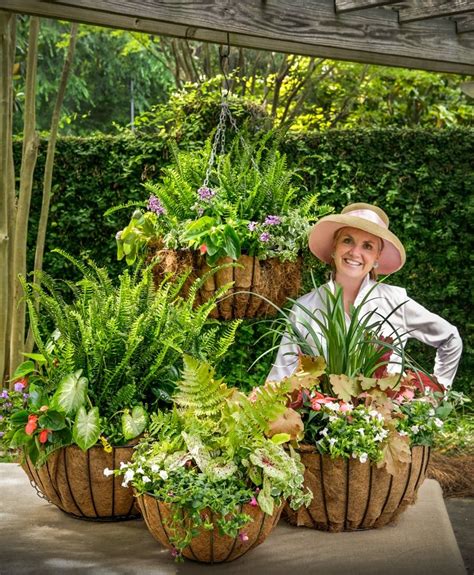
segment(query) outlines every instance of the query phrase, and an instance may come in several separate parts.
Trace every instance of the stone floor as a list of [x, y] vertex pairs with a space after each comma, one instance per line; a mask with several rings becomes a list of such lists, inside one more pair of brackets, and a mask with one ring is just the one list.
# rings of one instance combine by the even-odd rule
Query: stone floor
[[[99, 523], [77, 520], [66, 515], [50, 504], [38, 497], [21, 468], [13, 463], [0, 464], [0, 571], [1, 575], [69, 575], [82, 574], [101, 575], [216, 574], [236, 575], [249, 574], [296, 575], [301, 574], [348, 575], [465, 575], [465, 569], [439, 485], [434, 480], [426, 480], [420, 490], [417, 504], [406, 511], [395, 525], [390, 525], [378, 530], [334, 534], [292, 527], [282, 521], [264, 544], [232, 563], [211, 566], [187, 562], [176, 565], [168, 552], [154, 540], [141, 520], [118, 523]], [[470, 501], [461, 508], [448, 502], [453, 516], [467, 517]]]

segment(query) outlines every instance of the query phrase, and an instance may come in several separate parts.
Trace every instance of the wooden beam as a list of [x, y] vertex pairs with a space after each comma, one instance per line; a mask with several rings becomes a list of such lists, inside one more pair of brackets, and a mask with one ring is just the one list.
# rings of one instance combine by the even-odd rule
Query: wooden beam
[[337, 13], [341, 13], [370, 8], [383, 6], [393, 4], [401, 1], [399, 0], [335, 0], [335, 8]]
[[474, 16], [466, 16], [468, 17], [463, 17], [459, 19], [456, 19], [456, 29], [458, 34], [462, 34], [470, 32], [474, 32]]
[[400, 9], [399, 14], [399, 20], [401, 23], [412, 22], [434, 18], [453, 16], [471, 12], [474, 13], [474, 0], [410, 0], [409, 7]]
[[222, 0], [101, 0], [1, 0], [2, 9], [29, 14], [145, 32], [150, 34], [165, 35], [225, 44], [228, 32], [231, 45], [236, 46], [358, 62], [474, 75], [474, 37], [456, 35], [454, 22], [441, 20], [399, 26], [396, 11], [375, 9], [338, 16], [334, 11], [334, 0], [242, 0], [230, 3]]

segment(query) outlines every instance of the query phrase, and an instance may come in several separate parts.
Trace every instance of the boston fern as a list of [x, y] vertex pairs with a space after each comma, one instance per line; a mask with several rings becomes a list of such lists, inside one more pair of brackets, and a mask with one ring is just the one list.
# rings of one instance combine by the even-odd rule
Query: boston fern
[[[101, 440], [120, 445], [143, 433], [148, 421], [147, 412], [161, 400], [169, 403], [184, 351], [202, 358], [211, 357], [216, 362], [232, 344], [239, 321], [232, 322], [222, 329], [207, 319], [217, 300], [229, 286], [218, 291], [211, 300], [199, 306], [194, 306], [195, 295], [201, 282], [193, 284], [187, 299], [178, 296], [187, 275], [183, 275], [175, 282], [165, 280], [158, 288], [154, 288], [151, 268], [138, 268], [132, 273], [126, 270], [115, 285], [104, 269], [97, 268], [92, 262], [85, 264], [60, 251], [82, 272], [82, 279], [76, 283], [56, 281], [41, 273], [41, 285], [23, 282], [37, 352], [19, 367], [14, 378], [28, 377], [29, 405], [15, 416], [13, 446], [27, 445], [36, 460], [38, 447], [45, 453], [59, 446], [73, 442], [85, 450]], [[25, 434], [23, 429], [31, 417], [36, 419], [35, 433]], [[34, 438], [48, 428], [48, 440], [41, 446]], [[68, 289], [67, 297], [63, 293], [65, 285]]]
[[260, 258], [275, 257], [285, 260], [294, 260], [306, 245], [307, 232], [315, 220], [329, 211], [328, 206], [317, 206], [318, 194], [311, 196], [301, 205], [296, 171], [288, 167], [285, 155], [280, 153], [277, 140], [270, 141], [271, 133], [251, 144], [244, 144], [236, 137], [229, 152], [219, 156], [205, 178], [211, 152], [211, 140], [202, 151], [185, 152], [172, 145], [173, 164], [164, 169], [161, 182], [144, 184], [149, 196], [146, 211], [136, 209], [128, 225], [117, 234], [118, 258], [133, 264], [143, 247], [154, 241], [169, 249], [197, 249], [206, 254], [209, 265], [214, 265], [219, 258], [227, 256], [237, 260], [242, 253]]
[[148, 493], [171, 505], [172, 512], [168, 520], [169, 533], [178, 553], [191, 542], [199, 527], [207, 528], [206, 517], [213, 516], [222, 532], [234, 537], [245, 528], [251, 518], [240, 511], [243, 503], [259, 507], [270, 516], [287, 497], [295, 509], [310, 502], [311, 494], [303, 489], [303, 467], [293, 450], [284, 450], [283, 445], [291, 436], [282, 432], [271, 437], [271, 423], [285, 412], [290, 385], [275, 384], [252, 396], [247, 396], [238, 390], [227, 387], [223, 381], [214, 378], [214, 369], [207, 363], [185, 355], [183, 375], [174, 397], [176, 408], [166, 413], [160, 412], [151, 416], [150, 435], [141, 441], [135, 451], [132, 462], [113, 472], [117, 475], [124, 475], [124, 484], [131, 483], [139, 494]]

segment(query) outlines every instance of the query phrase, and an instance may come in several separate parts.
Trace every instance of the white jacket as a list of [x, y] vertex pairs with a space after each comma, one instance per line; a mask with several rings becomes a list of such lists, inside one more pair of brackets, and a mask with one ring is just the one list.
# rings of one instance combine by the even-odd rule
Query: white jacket
[[[369, 290], [374, 288], [361, 308], [361, 315], [376, 309], [373, 320], [388, 316], [393, 309], [402, 304], [400, 308], [389, 317], [390, 325], [384, 325], [381, 331], [382, 335], [393, 336], [393, 327], [401, 339], [396, 341], [404, 346], [409, 338], [414, 338], [437, 349], [433, 373], [439, 382], [446, 387], [451, 386], [459, 363], [462, 350], [462, 343], [457, 328], [439, 316], [431, 312], [407, 296], [406, 290], [400, 287], [375, 282], [367, 276], [362, 284], [354, 304], [357, 307]], [[297, 364], [298, 348], [285, 333], [281, 341], [276, 359], [267, 379], [274, 381], [279, 381], [293, 372]], [[334, 281], [330, 282], [299, 298], [298, 303], [314, 312], [324, 307], [325, 289], [329, 288], [334, 294], [335, 288]], [[302, 319], [310, 324], [322, 342], [324, 342], [321, 331], [314, 320], [310, 319], [304, 311], [295, 304], [292, 309], [293, 322], [307, 340], [317, 355], [316, 347], [308, 331], [301, 323]], [[389, 371], [400, 371], [400, 365], [388, 365]], [[350, 318], [346, 313], [346, 322], [350, 323]]]

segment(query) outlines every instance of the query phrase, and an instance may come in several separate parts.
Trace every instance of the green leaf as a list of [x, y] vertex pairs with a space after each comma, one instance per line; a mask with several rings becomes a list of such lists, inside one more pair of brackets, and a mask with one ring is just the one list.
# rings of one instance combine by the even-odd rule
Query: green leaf
[[68, 414], [74, 414], [84, 403], [86, 398], [88, 379], [81, 376], [83, 370], [79, 370], [74, 373], [69, 374], [63, 378], [59, 385], [58, 389], [53, 397], [52, 404]]
[[236, 260], [240, 257], [241, 253], [241, 246], [239, 238], [236, 233], [234, 229], [228, 224], [224, 227], [224, 233], [225, 249], [228, 256]]
[[263, 511], [269, 515], [273, 515], [274, 505], [273, 498], [269, 495], [264, 492], [264, 490], [261, 490], [258, 495], [257, 498], [258, 503], [260, 507]]
[[34, 372], [35, 370], [35, 365], [33, 361], [29, 360], [22, 363], [18, 366], [13, 374], [12, 379], [13, 380], [15, 380], [21, 378]]
[[29, 412], [26, 410], [22, 410], [12, 414], [10, 417], [10, 421], [15, 424], [25, 424], [28, 422], [28, 418]]
[[127, 409], [125, 411], [122, 416], [122, 429], [124, 437], [127, 440], [133, 439], [139, 435], [144, 431], [148, 421], [148, 416], [143, 406], [134, 406], [131, 412]]
[[43, 364], [46, 363], [46, 359], [44, 356], [44, 355], [37, 353], [22, 353], [22, 355], [31, 359], [35, 361], [39, 364]]
[[25, 430], [22, 428], [16, 431], [13, 436], [10, 442], [9, 447], [12, 449], [16, 449], [26, 445], [34, 440], [32, 437], [26, 434]]
[[286, 443], [291, 440], [291, 435], [287, 433], [279, 433], [272, 436], [271, 439], [272, 442], [278, 445], [285, 443]]
[[76, 444], [84, 451], [85, 451], [97, 443], [100, 435], [100, 422], [99, 411], [97, 407], [94, 407], [87, 413], [84, 407], [80, 407], [76, 416], [73, 427], [73, 438]]
[[66, 426], [66, 422], [64, 414], [53, 410], [48, 410], [44, 415], [40, 416], [38, 422], [42, 427], [53, 431], [57, 431], [62, 429]]
[[215, 225], [215, 219], [208, 216], [204, 216], [199, 219], [195, 221], [188, 225], [185, 231], [184, 236], [185, 240], [189, 240], [199, 236], [206, 232], [213, 226]]

